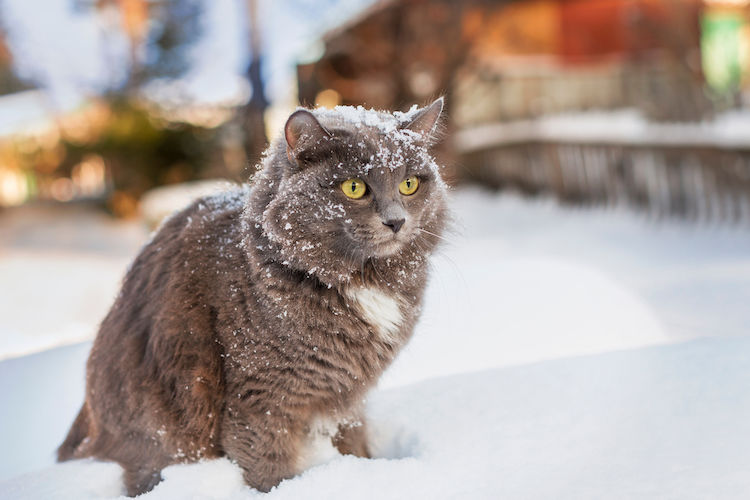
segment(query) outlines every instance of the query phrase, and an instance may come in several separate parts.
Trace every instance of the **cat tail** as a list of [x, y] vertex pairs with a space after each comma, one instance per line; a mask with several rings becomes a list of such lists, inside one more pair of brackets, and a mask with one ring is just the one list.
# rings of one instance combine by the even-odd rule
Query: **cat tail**
[[57, 461], [60, 462], [69, 460], [75, 458], [81, 458], [75, 453], [79, 446], [88, 435], [90, 422], [89, 417], [88, 405], [84, 402], [66, 438], [57, 451]]

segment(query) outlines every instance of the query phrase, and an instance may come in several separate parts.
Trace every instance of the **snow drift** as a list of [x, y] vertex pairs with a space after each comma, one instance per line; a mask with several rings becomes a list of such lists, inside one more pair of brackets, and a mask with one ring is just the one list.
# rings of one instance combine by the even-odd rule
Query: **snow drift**
[[[733, 228], [650, 221], [619, 211], [564, 209], [549, 201], [531, 202], [512, 196], [491, 196], [463, 190], [453, 197], [461, 227], [438, 257], [416, 335], [370, 397], [367, 410], [377, 459], [365, 460], [342, 455], [281, 484], [267, 496], [279, 498], [745, 498], [750, 485], [750, 340], [748, 336], [750, 288], [750, 234]], [[121, 469], [115, 464], [88, 461], [54, 464], [54, 453], [83, 400], [84, 366], [90, 343], [79, 343], [0, 363], [0, 498], [108, 499], [122, 495]], [[1, 256], [0, 301], [4, 306], [0, 335], [8, 339], [15, 332], [28, 332], [29, 344], [42, 349], [48, 333], [75, 342], [87, 325], [91, 336], [108, 305], [106, 300], [88, 301], [89, 309], [76, 318], [69, 308], [99, 290], [113, 293], [126, 263], [120, 258], [103, 259], [91, 270], [66, 250], [66, 270], [54, 254], [19, 257], [18, 248]], [[253, 498], [261, 494], [243, 485], [239, 468], [224, 459], [164, 469], [164, 481], [143, 498]], [[22, 302], [36, 290], [50, 295], [39, 310], [49, 319], [28, 321], [32, 311]], [[52, 300], [63, 289], [70, 300]], [[0, 343], [13, 352], [17, 343]]]

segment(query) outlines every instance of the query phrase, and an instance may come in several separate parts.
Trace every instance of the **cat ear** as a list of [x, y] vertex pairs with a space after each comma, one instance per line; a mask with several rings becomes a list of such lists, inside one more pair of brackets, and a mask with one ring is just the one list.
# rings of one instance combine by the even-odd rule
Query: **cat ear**
[[296, 163], [298, 154], [304, 147], [316, 144], [322, 140], [331, 137], [331, 134], [322, 126], [314, 115], [306, 110], [300, 109], [292, 114], [288, 119], [285, 126], [285, 136], [287, 144], [287, 155], [291, 162]]
[[407, 124], [403, 125], [401, 128], [411, 130], [424, 137], [427, 142], [430, 142], [431, 137], [437, 127], [444, 103], [444, 98], [440, 97], [428, 106], [418, 111]]

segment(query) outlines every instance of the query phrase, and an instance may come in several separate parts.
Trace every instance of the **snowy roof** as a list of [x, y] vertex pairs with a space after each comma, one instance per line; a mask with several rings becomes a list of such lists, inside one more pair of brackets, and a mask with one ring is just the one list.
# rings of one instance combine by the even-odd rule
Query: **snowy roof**
[[584, 112], [545, 116], [535, 119], [482, 125], [462, 130], [454, 136], [454, 143], [459, 151], [466, 153], [504, 145], [529, 142], [546, 142], [656, 146], [699, 146], [732, 149], [750, 149], [750, 110], [731, 111], [718, 115], [713, 121], [688, 123], [684, 122], [654, 122], [647, 120], [638, 110], [624, 109], [612, 111]]

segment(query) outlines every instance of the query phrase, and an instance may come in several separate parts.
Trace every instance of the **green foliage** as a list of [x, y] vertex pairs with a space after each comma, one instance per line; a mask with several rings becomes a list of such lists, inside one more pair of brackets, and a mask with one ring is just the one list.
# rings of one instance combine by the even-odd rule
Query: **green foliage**
[[71, 168], [89, 154], [95, 154], [104, 158], [115, 190], [125, 192], [136, 198], [149, 189], [158, 185], [184, 181], [196, 178], [209, 166], [212, 151], [217, 150], [217, 131], [185, 123], [175, 123], [154, 117], [147, 109], [138, 106], [127, 100], [115, 100], [111, 106], [111, 114], [103, 129], [90, 140], [83, 142], [75, 142], [69, 139], [62, 140], [66, 153], [62, 168], [63, 172]]

